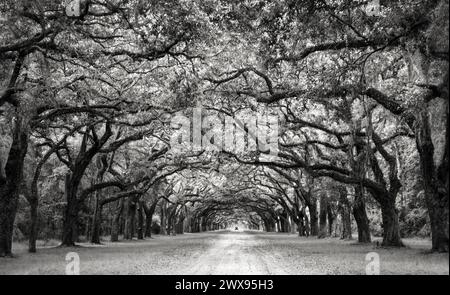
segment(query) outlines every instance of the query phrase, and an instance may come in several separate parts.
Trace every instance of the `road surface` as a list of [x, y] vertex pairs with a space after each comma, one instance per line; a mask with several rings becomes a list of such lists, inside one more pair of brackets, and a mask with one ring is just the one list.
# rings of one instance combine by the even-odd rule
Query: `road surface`
[[103, 245], [95, 246], [88, 243], [82, 244], [78, 247], [63, 248], [54, 246], [38, 249], [38, 253], [33, 254], [27, 253], [25, 244], [14, 244], [15, 258], [0, 258], [0, 274], [65, 274], [68, 263], [68, 257], [73, 257], [74, 253], [79, 257], [80, 274], [194, 274], [232, 275], [237, 274], [273, 275], [284, 274], [365, 274], [367, 264], [366, 255], [371, 252], [376, 252], [380, 258], [380, 274], [449, 274], [449, 254], [431, 254], [427, 252], [431, 245], [429, 240], [403, 240], [408, 247], [400, 249], [380, 248], [372, 244], [359, 245], [355, 240], [343, 241], [338, 238], [317, 239], [316, 237], [299, 237], [294, 234], [253, 232], [249, 231], [218, 231], [211, 232], [179, 235], [175, 236], [156, 236], [152, 239], [127, 241], [112, 243], [105, 241]]
[[224, 234], [220, 234], [212, 238], [208, 239], [208, 250], [202, 255], [198, 259], [192, 267], [186, 270], [186, 274], [213, 275], [224, 275], [228, 274], [245, 275], [260, 275], [283, 274], [288, 274], [280, 263], [276, 258], [281, 258], [265, 247], [265, 242], [258, 234], [246, 232], [227, 232]]

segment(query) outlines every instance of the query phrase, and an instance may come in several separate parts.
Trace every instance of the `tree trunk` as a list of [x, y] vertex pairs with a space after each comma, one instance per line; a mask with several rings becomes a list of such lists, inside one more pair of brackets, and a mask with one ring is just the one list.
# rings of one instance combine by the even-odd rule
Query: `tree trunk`
[[0, 257], [8, 256], [12, 256], [12, 245], [13, 229], [17, 208], [20, 186], [23, 176], [23, 167], [28, 145], [28, 131], [19, 115], [16, 120], [13, 132], [11, 147], [8, 154], [8, 159], [5, 166], [5, 171], [4, 175], [0, 175]]
[[136, 208], [136, 204], [132, 198], [129, 198], [126, 202], [126, 208], [125, 210], [126, 214], [124, 230], [124, 239], [129, 240], [133, 239], [134, 234], [135, 222]]
[[0, 187], [0, 195], [2, 196], [0, 199], [0, 257], [8, 256], [12, 256], [12, 243], [13, 229], [14, 221], [16, 213], [18, 200], [18, 193], [13, 184], [8, 184]]
[[318, 227], [317, 205], [317, 204], [315, 200], [312, 201], [308, 206], [310, 218], [310, 235], [313, 236], [317, 236], [319, 232]]
[[148, 214], [147, 213], [145, 220], [145, 237], [151, 237], [152, 233], [152, 220], [153, 216]]
[[265, 219], [263, 219], [263, 221], [264, 227], [266, 232], [270, 232], [271, 231], [270, 228], [269, 222]]
[[160, 213], [161, 222], [160, 226], [161, 228], [160, 233], [161, 235], [165, 235], [167, 234], [166, 221], [166, 205], [166, 201], [163, 201], [161, 205], [161, 215]]
[[302, 210], [302, 214], [304, 218], [304, 233], [306, 237], [309, 237], [311, 229], [310, 228], [310, 222], [308, 216], [306, 214], [306, 210], [303, 206]]
[[395, 206], [395, 202], [390, 199], [381, 204], [382, 218], [383, 235], [383, 239], [382, 246], [390, 246], [399, 247], [403, 246], [400, 236], [399, 225], [398, 212]]
[[341, 217], [342, 222], [342, 226], [341, 239], [352, 239], [351, 221], [350, 206], [347, 196], [347, 191], [345, 187], [340, 187], [339, 196], [339, 209]]
[[306, 225], [305, 227], [305, 222], [304, 222], [303, 218], [304, 217], [300, 218], [297, 224], [298, 231], [298, 235], [301, 236], [307, 236], [310, 234], [306, 231], [308, 231]]
[[67, 204], [65, 209], [63, 225], [62, 246], [74, 246], [77, 239], [78, 223], [78, 202], [76, 194], [78, 185], [72, 181], [71, 173], [67, 173], [65, 181], [65, 191]]
[[[155, 200], [152, 204], [148, 209], [148, 210], [144, 210], [144, 211], [146, 215], [146, 224], [145, 233], [145, 237], [151, 237], [152, 231], [152, 221], [155, 210], [158, 203], [158, 200]], [[145, 209], [145, 207], [143, 208]]]
[[289, 219], [290, 223], [290, 227], [291, 233], [296, 234], [294, 233], [299, 232], [298, 223], [295, 222], [293, 217], [290, 216]]
[[78, 235], [77, 230], [78, 232], [78, 223], [77, 225], [78, 217], [78, 205], [76, 199], [68, 199], [65, 211], [65, 216], [63, 224], [63, 228], [62, 243], [61, 245], [66, 246], [75, 246], [75, 242], [77, 241]]
[[371, 237], [370, 233], [369, 222], [366, 212], [364, 197], [363, 192], [360, 186], [355, 186], [355, 198], [353, 208], [353, 215], [355, 219], [357, 225], [358, 235], [358, 243], [371, 243]]
[[177, 225], [176, 218], [175, 215], [172, 219], [172, 223], [171, 221], [172, 225], [171, 227], [172, 229], [172, 235], [174, 235], [174, 237], [177, 233]]
[[276, 221], [276, 226], [277, 232], [282, 232], [281, 220], [280, 219], [278, 215]]
[[38, 200], [37, 198], [31, 197], [29, 201], [30, 205], [30, 223], [29, 242], [29, 246], [28, 250], [31, 254], [36, 252], [36, 241], [38, 237]]
[[124, 199], [122, 199], [119, 201], [117, 213], [115, 215], [112, 223], [111, 234], [111, 242], [116, 242], [118, 241], [121, 215], [124, 208]]
[[171, 235], [174, 230], [174, 214], [175, 214], [174, 212], [176, 208], [170, 207], [166, 209], [166, 215], [167, 235]]
[[328, 200], [327, 202], [327, 211], [328, 229], [328, 235], [331, 236], [332, 236], [333, 232], [333, 225], [335, 221], [335, 215], [333, 211], [333, 209], [330, 202]]
[[439, 252], [449, 252], [449, 210], [448, 193], [440, 191], [436, 187], [430, 186], [425, 189], [425, 196], [429, 213], [431, 226], [432, 244], [432, 250]]
[[299, 209], [297, 213], [296, 219], [292, 218], [292, 221], [296, 223], [297, 227], [298, 235], [300, 236], [304, 236], [305, 234], [305, 229], [304, 218], [305, 216], [301, 209]]
[[143, 201], [141, 201], [139, 202], [138, 211], [138, 225], [137, 234], [137, 238], [141, 240], [144, 239], [144, 214]]
[[[83, 200], [78, 200], [77, 193], [80, 184], [84, 174], [92, 159], [107, 141], [112, 134], [110, 123], [105, 123], [105, 131], [100, 140], [87, 149], [87, 142], [89, 137], [88, 132], [85, 132], [80, 148], [80, 150], [74, 161], [72, 171], [66, 175], [65, 190], [67, 203], [63, 227], [62, 245], [69, 246], [74, 246], [78, 238], [78, 214], [79, 206], [82, 204]], [[85, 130], [89, 130], [87, 126]]]
[[95, 207], [92, 228], [91, 243], [96, 244], [101, 244], [100, 238], [101, 234], [102, 211], [102, 204], [100, 203], [98, 191], [96, 194]]
[[39, 223], [38, 218], [38, 201], [37, 182], [33, 181], [31, 185], [31, 189], [29, 190], [25, 181], [22, 181], [22, 192], [28, 202], [30, 206], [30, 223], [28, 237], [28, 251], [31, 253], [35, 253], [37, 249], [36, 248], [36, 243], [38, 236], [38, 227]]
[[[177, 225], [177, 229], [176, 233], [179, 234], [184, 234], [185, 222], [186, 217], [185, 217], [183, 213], [180, 213], [180, 215], [178, 219]], [[216, 229], [219, 229], [219, 225], [217, 223], [216, 225]]]
[[288, 232], [290, 231], [289, 224], [289, 220], [287, 216], [288, 215], [283, 214], [279, 216], [280, 218], [280, 224], [281, 232]]
[[193, 232], [199, 232], [199, 217], [195, 216], [197, 217], [192, 218], [192, 224]]
[[[89, 217], [89, 212], [85, 212], [87, 213], [85, 217], [84, 235], [87, 241], [88, 240], [89, 240], [92, 235], [91, 234], [93, 225], [93, 221], [91, 217], [90, 215]], [[88, 205], [88, 209], [89, 208], [92, 206]]]
[[[440, 252], [449, 252], [449, 197], [448, 193], [449, 189], [448, 160], [448, 128], [446, 129], [445, 142], [442, 158], [438, 160], [438, 166], [436, 165], [435, 150], [432, 139], [429, 121], [428, 110], [426, 109], [421, 112], [416, 133], [416, 144], [419, 152], [421, 169], [425, 194], [425, 198], [431, 225], [432, 245], [432, 250]], [[447, 112], [447, 128], [448, 126], [448, 110]]]
[[207, 227], [207, 219], [206, 217], [202, 217], [201, 220], [201, 231], [204, 232], [208, 230]]
[[323, 238], [327, 236], [327, 218], [328, 204], [328, 200], [326, 194], [321, 194], [320, 199], [320, 206], [319, 211], [320, 209], [319, 216], [319, 231], [318, 238]]

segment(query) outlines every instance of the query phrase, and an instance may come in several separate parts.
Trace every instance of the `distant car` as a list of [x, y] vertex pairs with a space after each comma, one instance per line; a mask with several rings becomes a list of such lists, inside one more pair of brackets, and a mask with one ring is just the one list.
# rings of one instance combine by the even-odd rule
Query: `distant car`
[[235, 227], [235, 230], [239, 230], [238, 227]]

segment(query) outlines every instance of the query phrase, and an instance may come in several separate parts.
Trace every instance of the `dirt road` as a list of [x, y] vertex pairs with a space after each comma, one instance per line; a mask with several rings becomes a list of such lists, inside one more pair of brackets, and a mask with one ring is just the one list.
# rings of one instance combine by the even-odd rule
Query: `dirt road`
[[380, 256], [380, 274], [449, 274], [449, 254], [431, 254], [426, 251], [430, 248], [430, 240], [403, 240], [407, 247], [399, 249], [379, 248], [372, 244], [358, 244], [355, 240], [343, 241], [337, 238], [318, 239], [314, 237], [305, 238], [292, 234], [255, 232], [218, 231], [172, 236], [156, 236], [152, 239], [127, 241], [112, 243], [105, 241], [103, 245], [95, 246], [88, 243], [82, 244], [78, 247], [65, 248], [55, 247], [39, 248], [38, 253], [32, 254], [26, 252], [26, 245], [15, 244], [13, 249], [16, 258], [0, 258], [0, 274], [65, 274], [68, 253], [79, 255], [80, 274], [215, 274], [219, 275], [246, 274], [365, 274], [367, 262], [366, 255], [371, 252], [375, 252]]
[[224, 234], [219, 235], [214, 239], [209, 239], [208, 242], [209, 245], [208, 250], [195, 261], [193, 267], [189, 268], [186, 272], [188, 274], [211, 275], [209, 274], [222, 275], [230, 274], [243, 275], [251, 275], [288, 274], [274, 257], [276, 254], [263, 249], [264, 244], [264, 240], [258, 238], [259, 236], [254, 234], [250, 234], [245, 232], [229, 232]]

